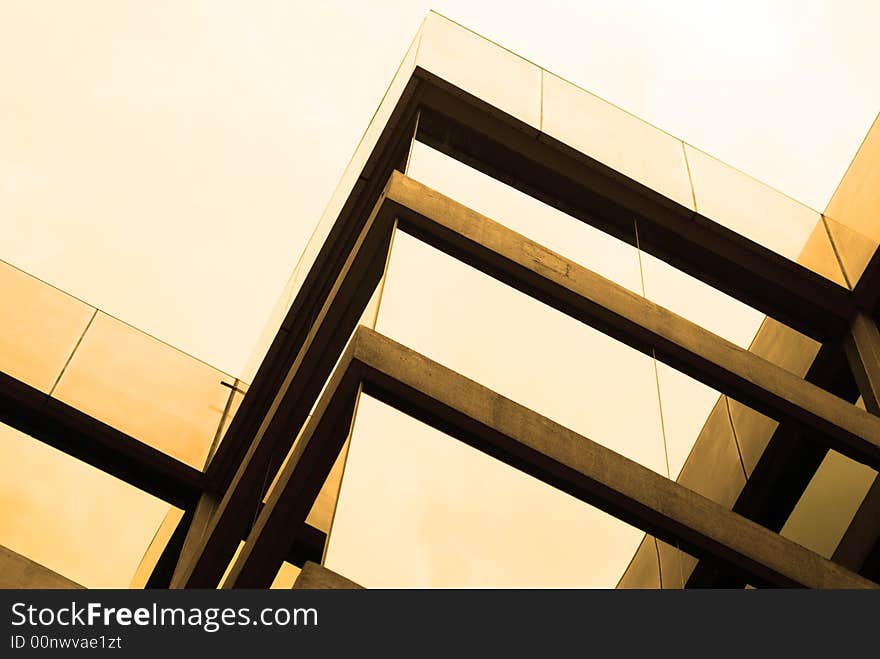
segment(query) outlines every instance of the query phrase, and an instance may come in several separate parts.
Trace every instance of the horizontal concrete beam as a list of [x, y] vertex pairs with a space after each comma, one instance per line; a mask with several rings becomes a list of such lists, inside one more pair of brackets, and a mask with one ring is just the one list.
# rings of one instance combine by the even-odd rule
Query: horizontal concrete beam
[[[0, 421], [106, 473], [180, 508], [192, 508], [205, 488], [206, 480], [203, 473], [89, 416], [62, 402], [48, 398], [45, 394], [6, 374], [0, 372]], [[191, 517], [191, 512], [182, 521], [165, 548], [147, 584], [148, 588], [167, 588]], [[294, 539], [287, 560], [296, 565], [321, 557], [326, 536], [323, 532], [305, 523]], [[242, 540], [248, 534], [246, 529], [241, 536]]]
[[204, 473], [56, 399], [4, 373], [0, 373], [0, 421], [97, 468], [127, 483], [180, 508], [192, 507], [205, 488]]
[[543, 302], [649, 355], [654, 354], [662, 361], [777, 420], [795, 422], [828, 438], [828, 446], [876, 469], [880, 468], [880, 419], [744, 349], [520, 235], [441, 194], [397, 172], [387, 186], [384, 204], [392, 204], [401, 229]]
[[640, 247], [658, 258], [822, 342], [841, 333], [857, 304], [847, 289], [708, 218], [671, 203], [669, 199], [564, 144], [543, 135], [538, 140], [498, 118], [491, 108], [451, 85], [439, 83], [435, 77], [425, 77], [421, 101], [417, 139], [438, 150], [630, 244], [634, 244], [633, 221], [638, 221]]
[[344, 340], [367, 301], [379, 276], [378, 264], [386, 252], [393, 222], [397, 219], [400, 228], [540, 300], [627, 343], [776, 418], [795, 421], [830, 437], [829, 445], [861, 461], [880, 465], [880, 421], [825, 391], [568, 260], [399, 173], [394, 173], [374, 210], [276, 398], [257, 439], [220, 504], [208, 530], [189, 550], [190, 567], [176, 575], [174, 585], [182, 587], [214, 587], [235, 549], [245, 524], [243, 512], [256, 510], [264, 477], [279, 465], [310, 410]]
[[498, 459], [646, 531], [699, 556], [710, 557], [748, 573], [755, 583], [785, 587], [872, 588], [872, 583], [652, 471], [556, 423], [363, 326], [352, 339], [314, 413], [226, 580], [226, 587], [266, 587], [274, 577], [290, 541], [289, 531], [303, 521], [317, 493], [316, 484], [324, 479], [345, 439], [349, 421], [338, 416], [339, 409], [350, 409], [361, 385], [364, 391]]
[[418, 138], [432, 146], [620, 238], [630, 241], [633, 218], [638, 217], [643, 249], [815, 338], [834, 336], [845, 325], [854, 307], [849, 292], [803, 267], [704, 218], [694, 223], [692, 214], [653, 191], [555, 141], [527, 138], [503, 118], [503, 112], [473, 98], [437, 77], [415, 74], [406, 84], [399, 101], [386, 99], [377, 115], [390, 117], [383, 128], [370, 126], [381, 134], [374, 142], [364, 141], [352, 162], [366, 162], [362, 171], [345, 173], [352, 184], [329, 231], [293, 301], [220, 448], [207, 470], [214, 490], [225, 493], [253, 446], [261, 425], [272, 410], [283, 383], [307, 339], [313, 320], [317, 317], [367, 221], [389, 174], [405, 160], [414, 126], [418, 127]]

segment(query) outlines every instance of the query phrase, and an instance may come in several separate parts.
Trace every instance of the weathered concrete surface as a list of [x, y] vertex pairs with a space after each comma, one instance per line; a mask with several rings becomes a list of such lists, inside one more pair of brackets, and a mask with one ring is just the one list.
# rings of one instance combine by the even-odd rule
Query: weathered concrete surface
[[708, 218], [704, 218], [683, 207], [671, 208], [668, 197], [631, 181], [576, 150], [553, 139], [535, 139], [499, 121], [450, 90], [427, 86], [422, 93], [418, 140], [620, 239], [632, 243], [633, 220], [638, 222], [641, 248], [761, 311], [776, 314], [788, 324], [820, 340], [836, 332], [852, 307], [845, 288], [752, 242]]
[[761, 584], [831, 588], [872, 588], [872, 583], [680, 485], [520, 405], [365, 327], [359, 328], [297, 449], [291, 458], [227, 579], [229, 587], [263, 587], [273, 576], [291, 539], [283, 531], [293, 527], [310, 507], [314, 489], [303, 483], [306, 478], [320, 479], [343, 444], [337, 427], [341, 424], [332, 412], [356, 393], [358, 384], [368, 393], [549, 484], [680, 546], [690, 553], [714, 558], [744, 571]]
[[383, 272], [394, 220], [385, 212], [380, 214], [381, 202], [367, 222], [313, 322], [299, 351], [280, 385], [255, 437], [229, 485], [219, 497], [209, 492], [200, 500], [193, 532], [188, 535], [171, 582], [172, 587], [216, 587], [261, 499], [266, 474], [276, 473], [303, 425], [349, 336], [362, 314]]
[[301, 527], [349, 434], [352, 417], [361, 380], [360, 362], [354, 358], [359, 340], [359, 331], [353, 338], [341, 359], [317, 406], [308, 421], [277, 481], [224, 581], [223, 588], [265, 588], [271, 583], [291, 544], [290, 529]]
[[[644, 351], [655, 350], [660, 359], [714, 387], [753, 403], [756, 407], [831, 437], [833, 447], [864, 462], [880, 464], [880, 420], [811, 384], [796, 375], [730, 343], [527, 239], [402, 175], [394, 173], [383, 196], [362, 235], [361, 243], [381, 244], [372, 235], [386, 235], [381, 223], [396, 217], [401, 228], [549, 304]], [[214, 527], [224, 529], [219, 535], [209, 531], [206, 540], [223, 539], [223, 556], [231, 556], [234, 518], [221, 513], [224, 506], [242, 498], [231, 491], [243, 483], [255, 487], [257, 470], [245, 462], [226, 497]], [[357, 292], [345, 267], [337, 283], [310, 335], [320, 343], [327, 314], [335, 308], [350, 308], [352, 298]], [[291, 423], [290, 415], [274, 415], [263, 424], [277, 437], [290, 436], [299, 427]], [[203, 552], [194, 552], [198, 564], [219, 566], [221, 561]], [[305, 386], [292, 368], [285, 385], [295, 390]], [[356, 250], [349, 257], [349, 265], [361, 262], [365, 257]], [[291, 405], [284, 400], [289, 393], [285, 388], [279, 395], [280, 405]], [[200, 583], [192, 574], [182, 584], [193, 586]], [[268, 449], [257, 444], [251, 448], [268, 456]], [[295, 404], [304, 415], [306, 398]], [[326, 351], [322, 360], [326, 368]]]
[[81, 589], [84, 587], [69, 579], [5, 547], [0, 546], [0, 589]]
[[792, 421], [815, 432], [816, 439], [827, 437], [829, 447], [875, 468], [880, 468], [880, 419], [860, 409], [751, 351], [740, 347], [512, 231], [441, 194], [397, 172], [389, 179], [385, 203], [394, 202], [400, 228], [559, 310], [658, 359], [757, 410], [779, 420]]
[[[289, 309], [247, 396], [209, 470], [209, 479], [224, 493], [248, 451], [280, 387], [372, 209], [390, 172], [403, 161], [415, 126], [420, 140], [607, 232], [628, 239], [634, 218], [638, 218], [643, 249], [764, 312], [776, 313], [803, 332], [821, 338], [827, 337], [850, 316], [851, 305], [844, 289], [711, 222], [694, 222], [694, 210], [673, 202], [634, 174], [602, 163], [600, 153], [585, 153], [563, 142], [575, 139], [548, 126], [549, 134], [523, 130], [524, 123], [510, 116], [508, 108], [495, 108], [496, 98], [480, 99], [420, 65], [413, 76], [405, 66], [393, 85], [403, 93], [387, 95], [328, 208], [326, 239]], [[195, 525], [184, 564], [200, 551], [194, 544], [208, 520]], [[205, 516], [213, 518], [217, 502], [206, 499]]]
[[293, 586], [293, 589], [301, 590], [310, 589], [335, 589], [352, 590], [363, 589], [363, 587], [356, 583], [319, 564], [309, 561], [304, 564], [304, 565]]
[[[823, 220], [831, 239], [858, 306], [866, 310], [876, 309], [880, 296], [880, 264], [876, 250], [880, 236], [880, 122], [876, 120], [826, 208]], [[771, 318], [766, 318], [749, 350], [803, 378], [814, 364], [820, 347], [818, 343]], [[880, 562], [880, 479], [878, 478], [852, 522], [833, 557], [835, 562], [857, 571], [869, 561]], [[850, 319], [851, 330], [844, 340], [852, 370], [868, 410], [879, 413], [880, 407], [873, 407], [879, 387], [876, 329], [867, 317], [857, 314]], [[779, 427], [777, 422], [732, 399], [730, 405], [733, 424], [742, 453], [747, 475], [751, 477], [769, 448]], [[630, 566], [620, 583], [651, 583], [650, 579], [643, 582]], [[693, 448], [696, 453], [705, 439], [702, 434]], [[807, 265], [814, 254], [806, 253], [801, 257]], [[872, 566], [875, 576], [880, 575], [880, 564]], [[636, 556], [648, 552], [644, 542]]]
[[[738, 450], [737, 443], [730, 420], [727, 396], [721, 396], [710, 413], [677, 479], [680, 484], [712, 500], [728, 509], [732, 508], [747, 481]], [[683, 578], [686, 583], [695, 561], [690, 557], [679, 558], [675, 555], [676, 549], [647, 535], [640, 544], [618, 584], [617, 588], [668, 588], [679, 587]], [[664, 561], [658, 563], [658, 552]]]

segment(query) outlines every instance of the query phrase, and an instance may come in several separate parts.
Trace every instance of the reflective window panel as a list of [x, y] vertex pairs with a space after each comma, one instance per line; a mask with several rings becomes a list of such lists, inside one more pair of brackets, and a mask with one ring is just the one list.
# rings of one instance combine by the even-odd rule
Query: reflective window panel
[[[699, 215], [722, 225], [794, 261], [798, 261], [815, 272], [843, 286], [847, 285], [820, 213], [696, 148], [684, 145], [692, 180], [696, 205]], [[809, 254], [809, 259], [800, 259], [806, 248]]]
[[0, 471], [0, 543], [87, 588], [124, 588], [129, 586], [146, 551], [170, 508], [168, 504], [7, 426], [0, 424], [0, 453], [4, 466]]
[[877, 476], [877, 472], [834, 451], [829, 451], [816, 472], [782, 529], [780, 534], [830, 559]]
[[99, 312], [91, 324], [55, 388], [54, 397], [194, 467], [201, 469], [215, 438], [228, 402], [233, 394], [231, 379], [221, 372], [111, 317]]
[[614, 587], [644, 534], [630, 526], [368, 396], [361, 396], [353, 434], [351, 452], [325, 562], [327, 567], [367, 587]]
[[94, 314], [94, 308], [0, 260], [0, 371], [48, 394], [52, 389]]

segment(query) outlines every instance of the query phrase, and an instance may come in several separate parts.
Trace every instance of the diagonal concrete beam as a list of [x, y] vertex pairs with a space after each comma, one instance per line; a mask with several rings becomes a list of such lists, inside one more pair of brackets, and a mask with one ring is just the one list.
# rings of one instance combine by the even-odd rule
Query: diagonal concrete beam
[[795, 375], [719, 337], [407, 177], [396, 172], [391, 177], [298, 356], [281, 387], [257, 437], [206, 529], [188, 548], [171, 585], [181, 587], [215, 587], [244, 530], [244, 513], [256, 511], [265, 474], [274, 473], [306, 418], [337, 355], [379, 278], [375, 265], [385, 253], [395, 217], [401, 229], [504, 282], [650, 355], [653, 351], [660, 360], [776, 419], [794, 421], [828, 438], [828, 446], [870, 465], [880, 465], [880, 420]]
[[385, 204], [394, 203], [399, 228], [551, 306], [647, 354], [655, 353], [657, 358], [675, 368], [779, 421], [793, 421], [828, 438], [828, 446], [876, 469], [880, 467], [880, 419], [791, 373], [565, 258], [405, 176], [395, 172], [386, 189]]
[[710, 557], [748, 573], [756, 583], [782, 587], [871, 588], [877, 585], [660, 475], [556, 423], [363, 326], [357, 330], [313, 416], [227, 578], [227, 587], [267, 587], [280, 565], [290, 540], [288, 530], [297, 527], [308, 511], [317, 492], [315, 485], [325, 477], [346, 437], [336, 412], [351, 405], [358, 388], [498, 459], [650, 533], [681, 546], [697, 556]]
[[609, 234], [634, 245], [633, 221], [638, 220], [640, 245], [644, 250], [720, 290], [820, 341], [839, 335], [856, 306], [850, 291], [835, 283], [712, 220], [683, 212], [685, 208], [671, 209], [667, 200], [655, 191], [626, 180], [621, 174], [564, 144], [543, 135], [538, 140], [494, 116], [492, 112], [450, 85], [439, 84], [430, 77], [422, 94], [418, 140]]
[[362, 314], [383, 271], [393, 226], [390, 210], [379, 203], [360, 235], [281, 384], [231, 482], [215, 501], [208, 493], [200, 503], [203, 522], [188, 535], [171, 582], [171, 588], [211, 588], [216, 587], [238, 544], [259, 507], [267, 477], [276, 473], [306, 420], [325, 382]]

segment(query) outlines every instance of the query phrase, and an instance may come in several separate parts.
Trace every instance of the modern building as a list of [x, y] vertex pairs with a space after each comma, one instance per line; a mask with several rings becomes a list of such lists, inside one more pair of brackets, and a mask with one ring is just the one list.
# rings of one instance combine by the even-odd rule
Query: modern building
[[[213, 588], [292, 586], [306, 587], [511, 586], [658, 588], [798, 586], [830, 588], [873, 587], [880, 581], [880, 255], [880, 125], [874, 124], [824, 212], [815, 211], [640, 119], [439, 15], [430, 14], [414, 39], [287, 285], [248, 374], [227, 375], [8, 265], [0, 269], [4, 322], [0, 327], [0, 408], [6, 483], [0, 494], [0, 586], [13, 587], [119, 585], [103, 561], [132, 574], [132, 587]], [[111, 505], [142, 532], [121, 534], [99, 523]], [[68, 525], [65, 544], [34, 541], [46, 525]], [[64, 567], [83, 553], [93, 557], [90, 573], [69, 574]]]

